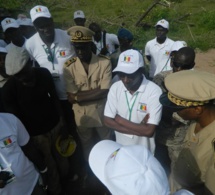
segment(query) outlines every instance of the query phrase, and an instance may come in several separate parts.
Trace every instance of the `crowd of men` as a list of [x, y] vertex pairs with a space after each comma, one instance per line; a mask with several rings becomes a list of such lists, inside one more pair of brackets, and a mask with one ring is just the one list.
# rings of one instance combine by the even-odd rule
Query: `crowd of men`
[[4, 39], [0, 40], [0, 173], [0, 194], [7, 195], [47, 195], [91, 194], [136, 195], [151, 194], [155, 195], [184, 194], [208, 195], [215, 194], [215, 186], [213, 182], [215, 175], [215, 134], [213, 128], [215, 116], [215, 78], [212, 74], [193, 70], [195, 65], [195, 51], [183, 41], [174, 41], [168, 38], [169, 22], [163, 18], [155, 24], [156, 37], [145, 44], [144, 54], [133, 46], [134, 35], [128, 29], [122, 28], [118, 30], [117, 35], [106, 32], [98, 23], [92, 22], [89, 27], [85, 27], [86, 17], [82, 10], [74, 11], [74, 19], [75, 25], [66, 30], [55, 28], [53, 18], [48, 8], [39, 4], [30, 10], [30, 19], [20, 13], [17, 19], [6, 17], [0, 22], [4, 35]]

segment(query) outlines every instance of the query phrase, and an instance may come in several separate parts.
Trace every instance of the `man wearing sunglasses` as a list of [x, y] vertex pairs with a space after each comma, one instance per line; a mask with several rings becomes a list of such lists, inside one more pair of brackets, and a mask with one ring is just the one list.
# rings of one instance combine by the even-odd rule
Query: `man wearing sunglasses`
[[[173, 166], [178, 156], [178, 154], [181, 149], [182, 143], [188, 127], [190, 123], [190, 121], [183, 120], [178, 114], [174, 112], [174, 113], [170, 110], [164, 106], [161, 120], [159, 125], [156, 131], [156, 135], [155, 139], [156, 143], [155, 156], [160, 162], [164, 168], [168, 176], [170, 173], [170, 166]], [[154, 77], [153, 81], [160, 86], [164, 93], [167, 91], [165, 84], [164, 86], [164, 81], [165, 77], [171, 74], [179, 71], [188, 70], [193, 68], [195, 64], [195, 53], [193, 49], [189, 47], [183, 47], [177, 51], [172, 55], [171, 59], [171, 63], [172, 71], [167, 71], [160, 73]]]
[[145, 145], [153, 154], [155, 148], [154, 139], [154, 135], [155, 129], [159, 122], [161, 117], [161, 105], [159, 102], [159, 97], [161, 93], [161, 89], [157, 85], [150, 81], [146, 79], [142, 73], [142, 69], [144, 64], [142, 55], [138, 51], [130, 49], [125, 51], [120, 54], [117, 66], [113, 71], [118, 73], [120, 80], [112, 85], [108, 94], [108, 99], [106, 103], [104, 114], [104, 121], [107, 126], [115, 130], [116, 138], [117, 142], [123, 145]]

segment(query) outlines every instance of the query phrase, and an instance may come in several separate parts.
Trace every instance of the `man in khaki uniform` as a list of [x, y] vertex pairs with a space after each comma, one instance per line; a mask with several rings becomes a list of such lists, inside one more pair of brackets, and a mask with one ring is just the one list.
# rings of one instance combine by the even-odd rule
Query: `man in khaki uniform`
[[172, 171], [173, 171], [172, 177], [173, 181], [173, 190], [182, 187], [191, 191], [196, 195], [200, 195], [215, 194], [215, 187], [214, 183], [215, 173], [215, 109], [214, 101], [215, 97], [215, 78], [213, 74], [192, 70], [185, 70], [170, 75], [165, 78], [165, 85], [168, 91], [168, 94], [163, 94], [160, 98], [160, 102], [165, 106], [177, 111], [178, 115], [184, 119], [193, 121], [188, 129], [183, 145], [183, 147], [177, 159]]
[[99, 141], [105, 139], [110, 139], [112, 134], [108, 128], [104, 126], [102, 120], [104, 108], [108, 91], [111, 84], [111, 66], [110, 59], [104, 56], [98, 56], [94, 55], [91, 51], [91, 47], [92, 37], [95, 33], [89, 29], [85, 27], [79, 26], [75, 26], [68, 29], [68, 34], [72, 36], [71, 40], [75, 48], [76, 53], [77, 57], [72, 58], [67, 61], [64, 66], [64, 75], [66, 83], [66, 88], [68, 96], [69, 101], [73, 104], [73, 108], [75, 115], [77, 130], [81, 140], [85, 159], [87, 162], [89, 153], [92, 147]]

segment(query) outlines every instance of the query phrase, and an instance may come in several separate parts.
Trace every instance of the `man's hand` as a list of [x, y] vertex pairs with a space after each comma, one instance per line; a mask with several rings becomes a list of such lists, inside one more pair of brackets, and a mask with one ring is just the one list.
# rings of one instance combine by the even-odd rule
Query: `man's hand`
[[69, 102], [72, 104], [77, 103], [76, 99], [75, 101], [75, 96], [77, 96], [71, 93], [67, 93], [67, 97]]
[[105, 47], [101, 49], [100, 54], [103, 55], [109, 54], [108, 53], [108, 51], [106, 47]]

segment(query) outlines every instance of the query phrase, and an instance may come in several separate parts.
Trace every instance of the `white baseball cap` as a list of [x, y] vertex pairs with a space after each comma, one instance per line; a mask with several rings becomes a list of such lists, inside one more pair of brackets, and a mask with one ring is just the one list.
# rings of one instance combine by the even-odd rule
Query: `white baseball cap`
[[96, 144], [91, 151], [89, 157], [89, 164], [93, 172], [110, 191], [114, 195], [126, 195], [124, 194], [133, 195], [169, 195], [169, 186], [167, 177], [165, 171], [149, 150], [145, 147], [141, 145], [134, 145], [124, 146], [113, 141], [107, 140], [103, 140]]
[[5, 18], [5, 19], [1, 21], [1, 25], [4, 33], [8, 28], [19, 28], [19, 25], [15, 19], [11, 18]]
[[114, 72], [122, 72], [127, 74], [131, 74], [138, 70], [140, 68], [144, 66], [143, 56], [141, 55], [139, 51], [131, 49], [125, 51], [120, 54], [117, 66], [113, 71]]
[[82, 10], [78, 10], [74, 12], [74, 19], [79, 18], [85, 18], [85, 15], [83, 11]]
[[2, 47], [0, 47], [0, 53], [7, 53], [7, 52], [6, 48]]
[[18, 18], [17, 21], [19, 25], [26, 26], [33, 26], [33, 24], [30, 18]]
[[185, 47], [187, 47], [187, 43], [184, 41], [175, 41], [172, 46], [170, 51], [172, 52], [173, 51], [177, 51], [182, 48]]
[[6, 56], [5, 64], [6, 72], [9, 75], [13, 75], [21, 71], [26, 64], [30, 58], [30, 57], [26, 49], [22, 47], [18, 47], [14, 45], [11, 45], [10, 50], [9, 50], [7, 55]]
[[38, 5], [34, 7], [30, 10], [30, 14], [32, 22], [33, 22], [38, 18], [40, 17], [51, 18], [51, 15], [47, 7], [40, 5]]
[[169, 29], [169, 22], [167, 20], [163, 19], [161, 20], [160, 20], [156, 23], [155, 27], [158, 26], [162, 26], [164, 28]]

